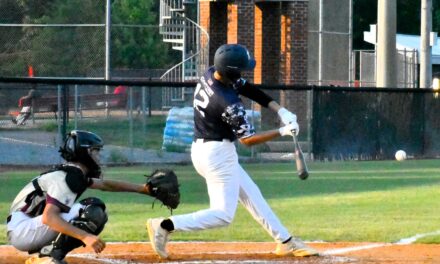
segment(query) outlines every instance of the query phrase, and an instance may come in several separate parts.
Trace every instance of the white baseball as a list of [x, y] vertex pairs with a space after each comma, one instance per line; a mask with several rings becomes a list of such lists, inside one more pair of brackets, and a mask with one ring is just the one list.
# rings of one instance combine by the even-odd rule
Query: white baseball
[[397, 161], [401, 161], [406, 160], [407, 156], [405, 151], [401, 150], [398, 150], [395, 154], [395, 158]]

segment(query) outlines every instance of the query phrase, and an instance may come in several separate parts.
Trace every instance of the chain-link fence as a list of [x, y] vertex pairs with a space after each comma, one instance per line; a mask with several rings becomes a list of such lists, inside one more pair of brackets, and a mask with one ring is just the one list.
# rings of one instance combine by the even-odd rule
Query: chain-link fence
[[[376, 52], [373, 50], [357, 50], [352, 53], [351, 81], [350, 79], [349, 85], [353, 87], [376, 87]], [[397, 80], [399, 88], [417, 88], [418, 78], [417, 70], [418, 68], [418, 54], [417, 50], [397, 49]]]
[[[181, 60], [181, 53], [171, 49], [170, 45], [163, 42], [160, 34], [157, 15], [159, 5], [153, 1], [141, 1], [137, 3], [125, 3], [120, 0], [112, 2], [110, 9], [110, 23], [106, 23], [106, 1], [81, 0], [63, 1], [55, 0], [51, 1], [41, 1], [37, 4], [32, 1], [0, 1], [0, 76], [17, 77], [29, 77], [31, 68], [34, 77], [109, 78], [128, 77], [150, 79], [159, 77], [169, 68]], [[110, 30], [107, 37], [106, 29]], [[123, 69], [124, 75], [119, 75]]]
[[[193, 88], [196, 83], [178, 83], [127, 81], [109, 81], [74, 79], [43, 80], [34, 78], [23, 81], [11, 79], [0, 79], [0, 164], [29, 164], [52, 163], [58, 159], [57, 150], [64, 135], [73, 128], [93, 131], [102, 136], [105, 142], [104, 163], [115, 163], [190, 162], [188, 151], [192, 142], [193, 130], [193, 111], [191, 102], [164, 111], [161, 104], [162, 90], [177, 87]], [[305, 93], [312, 97], [299, 109], [289, 109], [297, 114], [301, 132], [299, 138], [306, 156], [319, 160], [350, 159], [354, 160], [391, 159], [396, 150], [403, 149], [413, 158], [440, 157], [440, 117], [437, 113], [440, 109], [440, 98], [432, 90], [389, 88], [376, 89], [371, 88], [313, 87], [272, 87], [262, 85], [262, 89], [274, 90], [279, 89], [287, 90], [291, 98], [305, 98]], [[291, 139], [284, 137], [250, 148], [237, 144], [239, 153], [243, 158], [264, 161], [293, 161], [293, 147]], [[251, 121], [259, 131], [277, 128], [280, 124], [275, 114], [263, 111], [254, 104], [246, 104]], [[110, 86], [110, 93], [106, 92]]]
[[[162, 96], [162, 87], [144, 87], [124, 85], [60, 84], [29, 84], [19, 83], [9, 84], [1, 83], [0, 88], [0, 164], [48, 165], [59, 162], [58, 148], [67, 132], [74, 129], [94, 131], [104, 139], [106, 145], [102, 157], [105, 164], [152, 163], [189, 162], [189, 156], [185, 153], [171, 153], [163, 152], [163, 135], [168, 112], [162, 110], [161, 100]], [[105, 92], [110, 86], [110, 93]]]

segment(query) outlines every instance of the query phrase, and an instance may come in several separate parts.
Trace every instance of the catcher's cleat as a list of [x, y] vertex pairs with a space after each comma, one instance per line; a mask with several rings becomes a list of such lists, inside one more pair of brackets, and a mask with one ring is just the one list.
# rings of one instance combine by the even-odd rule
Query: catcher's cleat
[[63, 260], [57, 260], [51, 257], [39, 257], [35, 256], [30, 258], [25, 261], [25, 264], [66, 264], [68, 263]]
[[283, 256], [292, 255], [296, 257], [302, 257], [317, 256], [319, 255], [318, 251], [304, 244], [301, 240], [293, 238], [288, 242], [286, 243], [279, 243], [276, 248], [275, 253], [275, 254], [279, 256]]
[[163, 220], [163, 218], [157, 218], [153, 219], [149, 219], [147, 222], [147, 229], [150, 241], [153, 249], [160, 257], [164, 259], [168, 258], [168, 254], [166, 251], [166, 244], [168, 241], [169, 232], [163, 228], [160, 225]]

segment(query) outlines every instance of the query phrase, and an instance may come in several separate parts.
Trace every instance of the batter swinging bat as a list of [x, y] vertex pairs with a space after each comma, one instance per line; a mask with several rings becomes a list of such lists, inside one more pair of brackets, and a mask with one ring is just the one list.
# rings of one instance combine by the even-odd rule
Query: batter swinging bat
[[307, 179], [309, 175], [307, 166], [305, 161], [304, 156], [296, 136], [295, 131], [293, 131], [293, 139], [295, 151], [295, 158], [298, 176], [301, 180], [305, 180]]

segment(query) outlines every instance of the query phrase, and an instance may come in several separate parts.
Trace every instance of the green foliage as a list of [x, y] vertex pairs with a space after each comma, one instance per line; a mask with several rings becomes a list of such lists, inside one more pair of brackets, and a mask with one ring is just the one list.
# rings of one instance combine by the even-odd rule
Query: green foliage
[[[69, 1], [57, 0], [28, 0], [14, 1], [9, 0], [0, 2], [0, 10], [10, 10], [0, 20], [5, 23], [58, 24], [97, 24], [101, 26], [73, 27], [56, 26], [52, 27], [41, 27], [5, 28], [0, 29], [0, 53], [6, 53], [8, 61], [3, 64], [1, 60], [2, 75], [26, 75], [27, 65], [33, 65], [37, 76], [81, 77], [85, 76], [100, 77], [104, 76], [105, 60], [105, 25], [106, 10], [105, 1], [83, 0], [73, 0]], [[163, 69], [173, 64], [180, 59], [178, 52], [163, 44], [158, 25], [159, 2], [151, 0], [141, 1], [115, 0], [112, 2], [111, 53], [111, 69], [121, 68], [136, 69]]]
[[[354, 162], [314, 162], [309, 164], [311, 175], [308, 180], [302, 181], [297, 178], [293, 163], [275, 164], [245, 164], [244, 167], [254, 180], [269, 203], [284, 225], [294, 234], [306, 240], [389, 242], [395, 242], [401, 239], [438, 230], [439, 208], [440, 195], [438, 191], [440, 182], [440, 171], [437, 160], [408, 160], [404, 162], [390, 161]], [[151, 210], [153, 198], [137, 194], [105, 192], [88, 189], [83, 196], [98, 196], [106, 202], [110, 217], [102, 236], [107, 241], [146, 241], [145, 222], [150, 217], [169, 216], [170, 212], [165, 208], [157, 205]], [[257, 224], [243, 207], [239, 206], [233, 222], [229, 227], [196, 232], [177, 232], [172, 235], [172, 240], [225, 241], [272, 241], [265, 231]], [[209, 203], [205, 182], [195, 171], [193, 166], [167, 166], [174, 170], [179, 178], [182, 196], [180, 206], [172, 214], [177, 215], [207, 208]], [[0, 193], [0, 211], [6, 214], [12, 200], [20, 189], [40, 171], [31, 170], [0, 172], [0, 186], [7, 186]], [[160, 166], [144, 166], [140, 167], [118, 167], [104, 168], [105, 177], [109, 179], [125, 180], [136, 183], [143, 183], [145, 174]], [[416, 242], [431, 243], [440, 243], [440, 236], [428, 236]], [[0, 244], [6, 243], [5, 226], [3, 222], [0, 226]]]
[[[15, 28], [1, 27], [0, 30], [0, 68], [2, 69], [3, 75], [8, 76], [12, 76], [14, 72], [21, 72], [25, 71], [26, 67], [26, 63], [23, 63], [24, 52], [20, 52], [17, 48], [17, 45], [23, 35], [23, 32]], [[23, 19], [23, 15], [22, 8], [17, 1], [13, 0], [4, 0], [0, 2], [0, 23], [20, 23]]]
[[41, 130], [48, 132], [53, 132], [57, 131], [58, 127], [58, 125], [55, 121], [53, 122], [48, 122], [42, 123], [42, 125], [40, 127]]
[[[2, 12], [0, 18], [0, 23], [14, 23], [18, 22], [22, 20], [22, 15], [21, 8], [16, 0], [4, 0], [0, 1], [0, 10], [7, 10], [7, 12]], [[0, 35], [0, 40], [6, 40], [8, 36], [4, 36]], [[5, 42], [1, 41], [0, 43], [4, 43]]]
[[[106, 144], [109, 144], [121, 146], [130, 146], [129, 138], [130, 128], [130, 124], [129, 120], [117, 118], [112, 118], [112, 119], [93, 121], [86, 120], [79, 122], [77, 129], [90, 130], [101, 136]], [[147, 118], [145, 121], [145, 127], [141, 118], [134, 118], [132, 125], [133, 125], [132, 132], [133, 132], [132, 141], [133, 139], [132, 145], [137, 148], [152, 149], [161, 150], [163, 138], [163, 133], [165, 125], [166, 116], [153, 116]], [[73, 123], [70, 121], [68, 130], [73, 129]]]
[[[112, 65], [116, 68], [163, 68], [172, 62], [176, 52], [171, 51], [167, 45], [163, 45], [162, 38], [158, 33], [158, 27], [156, 26], [158, 22], [158, 2], [154, 1], [133, 1], [119, 0], [112, 3], [112, 23], [116, 25], [112, 28], [112, 59], [113, 57]], [[122, 26], [117, 26], [118, 24], [135, 25], [151, 25], [149, 26], [134, 28], [129, 28]]]
[[[92, 120], [80, 120], [77, 125], [77, 129], [92, 131], [101, 136], [106, 144], [130, 147], [129, 139], [130, 129], [130, 121], [124, 118], [108, 118], [110, 119]], [[133, 134], [132, 138], [133, 138], [132, 146], [138, 148], [161, 150], [162, 146], [164, 127], [165, 129], [166, 116], [159, 116], [147, 117], [144, 122], [141, 117], [134, 117], [132, 130]], [[45, 122], [34, 129], [50, 132], [56, 132], [58, 129], [58, 124], [55, 122]], [[70, 120], [67, 126], [67, 132], [75, 129], [73, 120]], [[123, 162], [124, 160], [115, 153], [114, 155], [115, 161]]]

